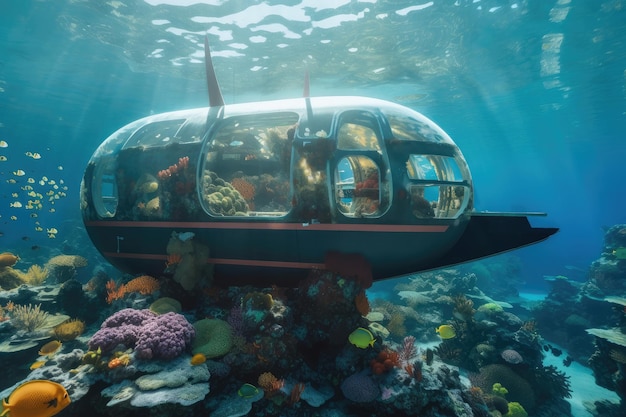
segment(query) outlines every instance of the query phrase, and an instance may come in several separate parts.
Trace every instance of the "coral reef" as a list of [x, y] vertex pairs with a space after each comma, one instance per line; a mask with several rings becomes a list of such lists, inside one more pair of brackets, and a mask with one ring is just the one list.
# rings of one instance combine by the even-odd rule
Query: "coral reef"
[[[190, 237], [186, 234], [182, 234], [173, 232], [167, 245], [166, 252], [170, 255], [177, 255], [181, 259], [174, 265], [173, 272], [173, 278], [175, 282], [179, 283], [185, 291], [191, 291], [204, 280], [206, 284], [210, 283], [212, 276], [212, 265], [206, 264], [209, 257], [209, 248], [205, 245], [195, 239], [192, 232]], [[168, 272], [172, 272], [168, 267]]]
[[55, 279], [55, 282], [62, 283], [75, 277], [78, 268], [86, 267], [88, 263], [87, 259], [79, 255], [67, 255], [58, 255], [48, 260], [48, 261], [45, 265], [45, 269], [49, 270], [49, 276]]
[[91, 350], [100, 349], [104, 352], [111, 352], [119, 345], [123, 345], [128, 348], [134, 348], [139, 358], [145, 359], [160, 358], [173, 358], [181, 354], [190, 346], [195, 333], [193, 328], [182, 315], [175, 313], [168, 313], [161, 315], [157, 315], [149, 310], [122, 309], [104, 321], [100, 329], [93, 335], [88, 344]]

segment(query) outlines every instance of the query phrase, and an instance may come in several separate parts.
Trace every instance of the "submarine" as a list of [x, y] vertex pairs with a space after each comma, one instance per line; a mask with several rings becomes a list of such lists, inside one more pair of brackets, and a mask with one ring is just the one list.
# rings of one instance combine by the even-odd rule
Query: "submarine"
[[239, 104], [225, 104], [216, 77], [207, 38], [205, 38], [205, 60], [210, 107], [155, 114], [133, 122], [112, 133], [95, 151], [87, 165], [81, 185], [81, 211], [86, 229], [97, 250], [115, 267], [127, 273], [162, 276], [176, 259], [167, 246], [174, 239], [197, 242], [196, 255], [212, 269], [214, 285], [296, 286], [314, 269], [333, 270], [344, 275], [356, 274], [366, 283], [470, 261], [540, 242], [557, 232], [558, 228], [537, 228], [530, 225], [529, 216], [546, 216], [542, 213], [485, 212], [474, 210], [474, 190], [470, 171], [461, 151], [444, 130], [421, 113], [389, 101], [359, 96], [311, 97], [307, 72], [303, 97]]

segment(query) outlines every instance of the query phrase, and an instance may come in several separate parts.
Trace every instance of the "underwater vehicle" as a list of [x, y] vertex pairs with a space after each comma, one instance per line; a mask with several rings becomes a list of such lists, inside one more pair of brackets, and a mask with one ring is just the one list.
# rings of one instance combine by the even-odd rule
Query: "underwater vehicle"
[[554, 234], [558, 228], [533, 228], [527, 218], [545, 213], [503, 213], [475, 211], [473, 204], [474, 192], [470, 170], [459, 148], [439, 126], [419, 112], [388, 101], [357, 96], [310, 97], [307, 73], [303, 98], [236, 104], [225, 104], [216, 78], [207, 39], [205, 42], [206, 67], [210, 106], [148, 116], [124, 126], [105, 140], [96, 150], [86, 168], [81, 187], [81, 208], [86, 230], [100, 253], [118, 269], [135, 274], [162, 275], [169, 261], [166, 247], [173, 234], [202, 243], [209, 250], [206, 262], [214, 266], [214, 283], [225, 285], [249, 284], [294, 286], [314, 268], [329, 268], [331, 263], [358, 270], [362, 265], [369, 270], [374, 281], [474, 260], [539, 242]]

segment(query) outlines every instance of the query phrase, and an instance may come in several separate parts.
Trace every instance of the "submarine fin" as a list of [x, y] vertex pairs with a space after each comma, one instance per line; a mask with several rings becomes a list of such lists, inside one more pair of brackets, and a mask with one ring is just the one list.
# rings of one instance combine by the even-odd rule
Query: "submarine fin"
[[205, 59], [206, 75], [209, 98], [209, 103], [210, 107], [220, 107], [224, 106], [224, 102], [222, 94], [216, 76], [212, 61], [208, 39], [208, 36], [205, 35], [204, 45], [205, 55]]
[[533, 244], [544, 240], [557, 232], [559, 228], [534, 228], [530, 224], [526, 215], [537, 215], [533, 213], [473, 213], [464, 233], [454, 246], [442, 257], [430, 263], [423, 269], [425, 270], [443, 267], [483, 258]]
[[304, 82], [303, 97], [307, 98], [310, 97], [310, 80], [308, 68], [305, 72]]

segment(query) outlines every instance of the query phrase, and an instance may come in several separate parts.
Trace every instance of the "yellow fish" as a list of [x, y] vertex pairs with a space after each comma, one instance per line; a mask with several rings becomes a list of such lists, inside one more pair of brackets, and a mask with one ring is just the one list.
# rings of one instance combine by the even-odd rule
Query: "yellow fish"
[[49, 228], [47, 229], [47, 233], [54, 234], [58, 233], [58, 230], [57, 229], [53, 227], [54, 228]]
[[205, 355], [201, 353], [194, 354], [190, 361], [191, 365], [199, 365], [207, 361], [205, 360], [207, 359]]
[[57, 238], [56, 237], [56, 235], [54, 234], [49, 233], [48, 236], [48, 238], [53, 239]]
[[440, 325], [439, 327], [434, 330], [439, 334], [442, 339], [450, 339], [455, 337], [456, 336], [456, 332], [453, 326], [451, 325]]
[[17, 220], [17, 216], [14, 215], [9, 218], [14, 221]]
[[25, 172], [23, 170], [19, 169], [15, 171], [13, 171], [13, 174], [16, 176], [24, 176], [25, 174]]
[[4, 162], [8, 160], [6, 156], [0, 156], [0, 161], [3, 162]]
[[41, 155], [39, 153], [35, 152], [30, 155], [33, 159], [41, 159]]
[[626, 248], [624, 247], [618, 247], [618, 248], [612, 251], [612, 253], [618, 260], [622, 260], [626, 259]]
[[40, 361], [37, 361], [32, 364], [29, 369], [32, 370], [37, 369], [44, 365], [47, 362], [44, 360]]
[[71, 401], [66, 389], [62, 385], [52, 381], [46, 380], [32, 380], [18, 386], [2, 403], [3, 409], [2, 415], [10, 414], [11, 417], [50, 417], [55, 415], [69, 405]]
[[40, 232], [44, 231], [42, 230], [44, 229], [40, 226], [36, 226], [38, 227], [35, 227], [35, 231]]
[[34, 183], [35, 183], [35, 182], [34, 178], [30, 177], [32, 178], [28, 178], [27, 181], [27, 182], [31, 184]]
[[349, 342], [358, 348], [365, 349], [369, 346], [373, 346], [376, 340], [371, 332], [367, 329], [360, 327], [351, 333], [348, 337]]
[[2, 140], [0, 140], [0, 148], [4, 148], [8, 147], [8, 143], [6, 141]]
[[15, 198], [19, 197], [19, 194], [17, 193], [12, 193], [12, 197]]
[[16, 180], [12, 178], [11, 179], [7, 179], [6, 182], [11, 184], [15, 184], [16, 182]]
[[22, 203], [18, 201], [14, 201], [16, 202], [10, 203], [10, 207], [16, 208], [20, 208], [23, 207]]

